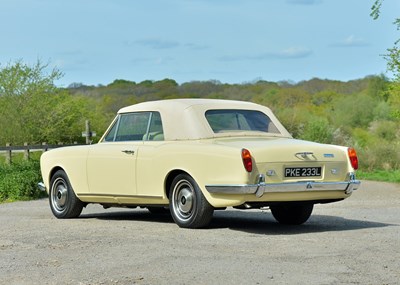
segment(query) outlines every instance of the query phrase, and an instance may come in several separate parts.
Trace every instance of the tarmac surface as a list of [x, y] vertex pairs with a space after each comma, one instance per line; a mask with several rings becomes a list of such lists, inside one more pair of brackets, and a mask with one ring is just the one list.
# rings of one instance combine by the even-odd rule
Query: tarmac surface
[[216, 212], [209, 228], [197, 230], [179, 228], [169, 215], [153, 215], [145, 209], [104, 209], [98, 205], [89, 205], [77, 219], [59, 220], [52, 216], [47, 199], [25, 202], [19, 202], [0, 205], [0, 284], [227, 284], [400, 284], [400, 184], [395, 184], [363, 181], [361, 187], [349, 198], [340, 202], [316, 206], [308, 222], [300, 226], [286, 226], [278, 224], [268, 210], [252, 210], [248, 211], [231, 209]]

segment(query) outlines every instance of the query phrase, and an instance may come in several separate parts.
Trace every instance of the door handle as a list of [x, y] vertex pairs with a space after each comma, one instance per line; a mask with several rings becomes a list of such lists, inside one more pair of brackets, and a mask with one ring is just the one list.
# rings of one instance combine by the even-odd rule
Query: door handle
[[123, 150], [121, 151], [127, 154], [134, 155], [135, 151], [133, 150]]

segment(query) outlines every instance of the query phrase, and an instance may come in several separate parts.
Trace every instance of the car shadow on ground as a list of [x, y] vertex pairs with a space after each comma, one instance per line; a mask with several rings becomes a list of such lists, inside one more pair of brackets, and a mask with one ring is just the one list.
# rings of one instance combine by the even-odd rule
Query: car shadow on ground
[[169, 212], [163, 213], [152, 213], [145, 209], [134, 209], [130, 210], [123, 210], [119, 211], [117, 210], [111, 211], [107, 211], [99, 213], [81, 214], [78, 219], [89, 219], [110, 220], [123, 220], [140, 221], [156, 223], [174, 223], [174, 222]]
[[[236, 231], [241, 231], [256, 234], [281, 235], [293, 235], [307, 233], [330, 232], [356, 230], [374, 228], [381, 228], [395, 225], [386, 223], [364, 220], [350, 219], [338, 216], [318, 215], [319, 214], [312, 215], [308, 221], [302, 225], [293, 226], [289, 225], [284, 225], [277, 223], [269, 211], [228, 211], [215, 211], [213, 218], [207, 229], [228, 229]], [[122, 220], [127, 220], [154, 223], [175, 223], [169, 213], [157, 214], [151, 213], [145, 209], [130, 210], [83, 214], [78, 219]]]
[[365, 220], [349, 219], [343, 217], [337, 216], [320, 215], [316, 214], [311, 216], [307, 222], [301, 225], [284, 225], [277, 223], [270, 212], [250, 212], [242, 211], [238, 213], [221, 212], [216, 213], [210, 225], [210, 228], [228, 228], [232, 230], [241, 231], [256, 234], [281, 235], [291, 235], [307, 233], [311, 233], [345, 231], [373, 228], [379, 228], [391, 226], [394, 224], [390, 224]]

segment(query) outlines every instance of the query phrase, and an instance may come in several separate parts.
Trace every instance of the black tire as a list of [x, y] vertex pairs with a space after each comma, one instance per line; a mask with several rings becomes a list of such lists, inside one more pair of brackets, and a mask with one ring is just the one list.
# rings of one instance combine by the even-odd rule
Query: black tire
[[193, 178], [186, 174], [179, 174], [173, 181], [171, 187], [169, 196], [170, 204], [170, 212], [175, 222], [179, 227], [186, 228], [199, 228], [206, 227], [210, 222], [213, 216], [214, 208], [209, 204], [196, 183]]
[[53, 176], [50, 183], [49, 199], [50, 207], [55, 217], [60, 218], [58, 219], [74, 218], [78, 217], [82, 211], [84, 205], [76, 196], [69, 181], [68, 177], [63, 170], [58, 170]]
[[281, 205], [271, 206], [270, 209], [274, 217], [279, 223], [289, 225], [299, 225], [305, 223], [310, 217], [313, 210], [313, 204], [283, 204]]

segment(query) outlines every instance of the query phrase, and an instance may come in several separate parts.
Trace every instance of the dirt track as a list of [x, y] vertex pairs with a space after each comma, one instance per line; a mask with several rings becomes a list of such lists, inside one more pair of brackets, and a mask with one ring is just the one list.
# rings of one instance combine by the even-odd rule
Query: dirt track
[[78, 220], [57, 220], [52, 216], [47, 200], [6, 204], [0, 205], [0, 284], [400, 284], [400, 185], [374, 182], [363, 182], [361, 188], [345, 201], [326, 205], [316, 205], [312, 216], [306, 224], [297, 227], [283, 226], [276, 223], [269, 211], [247, 211], [231, 210], [215, 212], [210, 228], [199, 230], [179, 229], [169, 216], [151, 214], [145, 209], [126, 210], [122, 209], [103, 210], [101, 206], [89, 205]]

